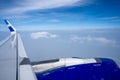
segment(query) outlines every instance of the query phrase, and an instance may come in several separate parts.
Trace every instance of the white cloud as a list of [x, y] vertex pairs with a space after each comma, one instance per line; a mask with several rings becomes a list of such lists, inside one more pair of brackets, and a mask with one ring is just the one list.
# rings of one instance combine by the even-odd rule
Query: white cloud
[[58, 36], [58, 35], [47, 32], [37, 32], [35, 33], [31, 33], [31, 38], [33, 39], [46, 38], [57, 38]]
[[116, 22], [120, 22], [120, 17], [118, 16], [113, 16], [111, 17], [103, 17], [99, 19], [109, 21]]
[[56, 23], [61, 21], [58, 19], [50, 19], [52, 20], [48, 20], [48, 22], [51, 22]]
[[75, 6], [79, 4], [79, 7], [81, 5], [82, 7], [83, 4], [87, 4], [87, 1], [91, 2], [89, 1], [91, 0], [24, 0], [20, 1], [16, 1], [16, 7], [10, 8], [12, 9], [8, 9], [5, 11], [10, 13], [8, 14], [12, 13], [10, 14], [21, 13], [22, 13], [34, 10], [38, 10], [49, 9], [62, 7]]
[[30, 18], [30, 16], [25, 14], [16, 15], [18, 14], [14, 15], [8, 15], [6, 13], [4, 17], [3, 15], [3, 19], [16, 19], [14, 18], [21, 19]]
[[106, 20], [111, 20], [120, 18], [120, 17], [116, 16], [112, 16], [114, 17], [104, 17], [99, 19]]
[[105, 44], [109, 43], [113, 43], [115, 42], [104, 37], [94, 37], [90, 36], [82, 37], [74, 35], [74, 37], [73, 35], [71, 39], [74, 41], [79, 41], [80, 43], [93, 42], [101, 43]]

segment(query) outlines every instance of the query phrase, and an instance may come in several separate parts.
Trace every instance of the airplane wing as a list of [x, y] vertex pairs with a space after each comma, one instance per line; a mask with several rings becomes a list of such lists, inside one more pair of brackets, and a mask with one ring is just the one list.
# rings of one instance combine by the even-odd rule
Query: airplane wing
[[11, 41], [12, 47], [15, 48], [16, 58], [16, 80], [37, 80], [37, 79], [34, 72], [33, 71], [32, 66], [31, 66], [29, 58], [27, 56], [26, 52], [24, 48], [23, 43], [21, 39], [21, 37], [19, 33], [17, 33], [16, 29], [12, 26], [8, 20], [5, 20], [5, 22], [7, 25], [11, 33], [11, 39], [12, 37]]

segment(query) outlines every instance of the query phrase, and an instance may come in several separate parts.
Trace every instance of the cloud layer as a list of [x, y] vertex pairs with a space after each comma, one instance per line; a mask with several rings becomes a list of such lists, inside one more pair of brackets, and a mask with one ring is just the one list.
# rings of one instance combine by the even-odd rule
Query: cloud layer
[[79, 2], [79, 6], [84, 4], [88, 1], [84, 0], [21, 0], [23, 1], [18, 2], [20, 1], [16, 2], [16, 7], [14, 7], [10, 9], [9, 9], [5, 12], [8, 12], [12, 14], [15, 13], [13, 14], [18, 13], [22, 13], [34, 10], [37, 10], [50, 9], [62, 7], [74, 6], [78, 5]]
[[57, 38], [58, 36], [58, 35], [47, 32], [34, 32], [36, 33], [31, 33], [31, 38], [33, 39], [46, 38]]
[[80, 43], [93, 42], [102, 43], [104, 44], [111, 43], [115, 42], [104, 37], [95, 37], [89, 36], [83, 37], [75, 35], [73, 36], [72, 36], [71, 40], [80, 42]]
[[114, 16], [110, 17], [105, 17], [99, 18], [102, 20], [113, 22], [120, 22], [120, 17], [118, 16]]
[[[115, 41], [107, 38], [105, 37], [98, 37], [94, 36], [96, 37], [92, 36], [88, 35], [90, 36], [84, 36], [72, 35], [71, 37], [67, 38], [69, 40], [67, 41], [72, 40], [74, 42], [81, 43], [85, 44], [83, 43], [92, 43], [105, 44], [115, 44]], [[50, 33], [48, 32], [34, 32], [36, 33], [31, 33], [31, 38], [34, 39], [47, 38], [45, 39], [58, 38], [59, 36], [60, 35]], [[64, 37], [60, 37], [63, 38], [64, 40]]]

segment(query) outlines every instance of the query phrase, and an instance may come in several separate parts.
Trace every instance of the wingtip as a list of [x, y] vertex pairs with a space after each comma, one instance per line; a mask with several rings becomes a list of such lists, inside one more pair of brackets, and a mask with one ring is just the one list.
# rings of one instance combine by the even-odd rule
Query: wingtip
[[16, 32], [16, 29], [11, 25], [9, 21], [5, 19], [6, 20], [4, 20], [8, 27], [11, 33], [12, 32]]

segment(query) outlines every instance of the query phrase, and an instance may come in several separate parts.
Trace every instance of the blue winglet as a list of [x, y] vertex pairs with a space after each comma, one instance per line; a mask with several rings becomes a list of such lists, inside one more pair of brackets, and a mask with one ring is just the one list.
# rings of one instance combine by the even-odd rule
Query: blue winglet
[[16, 31], [14, 27], [10, 24], [8, 20], [5, 20], [5, 22], [7, 25], [10, 31], [11, 32], [15, 32]]
[[5, 20], [5, 23], [8, 25], [9, 24], [7, 20]]
[[15, 31], [12, 27], [8, 27], [11, 32], [14, 32]]

